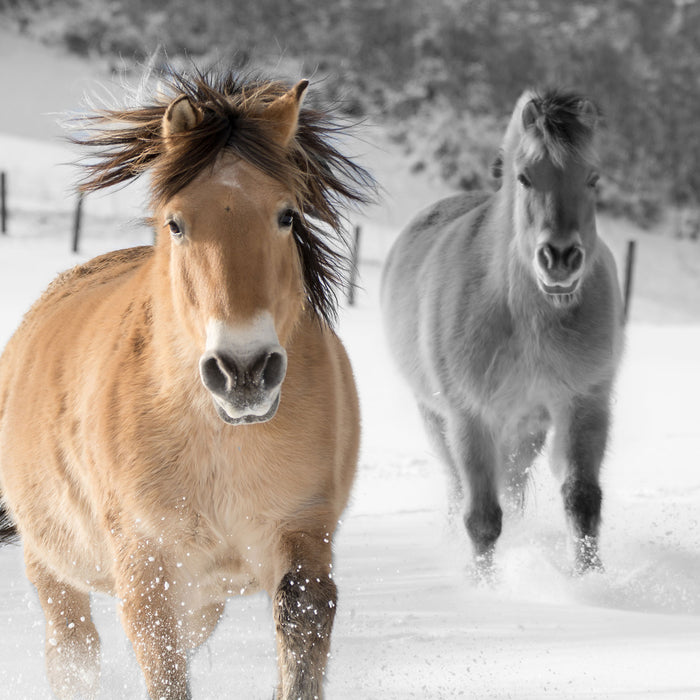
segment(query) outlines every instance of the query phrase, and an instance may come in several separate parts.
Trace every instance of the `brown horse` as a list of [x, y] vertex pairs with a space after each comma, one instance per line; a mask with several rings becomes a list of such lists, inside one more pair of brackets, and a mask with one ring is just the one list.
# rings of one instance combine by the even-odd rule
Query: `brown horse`
[[501, 158], [502, 184], [498, 193], [465, 193], [439, 202], [418, 216], [400, 236], [389, 255], [383, 276], [382, 303], [388, 340], [398, 364], [415, 393], [429, 434], [456, 478], [457, 491], [468, 490], [471, 500], [464, 519], [481, 569], [488, 572], [503, 520], [498, 491], [509, 489], [521, 497], [527, 471], [544, 444], [549, 426], [554, 426], [553, 461], [563, 472], [562, 494], [575, 539], [577, 570], [600, 567], [597, 542], [602, 496], [598, 477], [608, 434], [610, 393], [623, 345], [621, 301], [614, 260], [608, 248], [597, 236], [595, 220], [595, 186], [598, 179], [594, 143], [598, 111], [589, 100], [571, 93], [552, 91], [542, 94], [526, 92], [516, 106], [504, 138]]
[[320, 698], [336, 603], [336, 587], [332, 575], [332, 537], [354, 479], [359, 437], [358, 401], [351, 368], [342, 344], [330, 328], [345, 261], [337, 245], [323, 238], [341, 233], [340, 204], [365, 201], [372, 183], [366, 172], [338, 152], [329, 140], [339, 126], [325, 113], [300, 107], [307, 80], [289, 89], [280, 83], [199, 74], [191, 78], [173, 74], [168, 99], [161, 89], [151, 105], [124, 111], [105, 110], [87, 119], [92, 129], [81, 143], [98, 147], [82, 187], [93, 191], [150, 172], [155, 245], [109, 253], [59, 276], [29, 312], [6, 348], [0, 364], [0, 480], [6, 511], [23, 541], [27, 575], [36, 587], [46, 619], [46, 664], [51, 685], [58, 698], [95, 697], [99, 689], [99, 637], [90, 616], [89, 591], [104, 591], [119, 598], [122, 624], [133, 645], [151, 698], [190, 698], [186, 654], [210, 635], [229, 595], [266, 590], [272, 598], [279, 660], [279, 699]]

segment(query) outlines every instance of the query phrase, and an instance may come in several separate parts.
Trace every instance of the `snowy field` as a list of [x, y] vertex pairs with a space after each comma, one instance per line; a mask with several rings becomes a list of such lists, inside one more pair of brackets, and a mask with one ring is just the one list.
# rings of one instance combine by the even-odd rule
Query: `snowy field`
[[[637, 288], [625, 357], [616, 393], [613, 435], [603, 474], [604, 504], [601, 550], [606, 572], [572, 579], [558, 487], [542, 459], [523, 515], [508, 516], [497, 551], [498, 579], [490, 589], [474, 584], [469, 544], [461, 526], [448, 520], [446, 478], [425, 437], [409, 392], [394, 371], [384, 345], [378, 310], [379, 263], [391, 239], [419, 205], [438, 196], [440, 187], [401, 174], [395, 152], [370, 153], [388, 198], [363, 221], [364, 260], [356, 306], [342, 311], [339, 330], [353, 361], [363, 409], [363, 439], [358, 482], [336, 539], [336, 577], [340, 597], [327, 685], [328, 700], [439, 700], [451, 698], [662, 699], [700, 698], [700, 292], [700, 246], [632, 234], [640, 242]], [[0, 347], [7, 341], [24, 311], [57, 272], [109, 249], [150, 242], [150, 232], [138, 224], [140, 192], [130, 190], [88, 201], [85, 236], [78, 257], [69, 252], [72, 200], [66, 187], [72, 173], [58, 164], [72, 157], [61, 148], [37, 141], [4, 121], [0, 133], [0, 168], [10, 171], [17, 210], [11, 213], [9, 236], [0, 237]], [[192, 662], [192, 687], [194, 700], [230, 697], [270, 700], [276, 675], [271, 606], [265, 595], [230, 600], [223, 622]], [[44, 621], [35, 593], [24, 577], [21, 547], [6, 547], [0, 556], [0, 699], [43, 700], [51, 697], [43, 670]], [[110, 598], [97, 596], [92, 604], [103, 645], [103, 698], [146, 698], [140, 674]], [[605, 220], [603, 227], [618, 254], [628, 234], [627, 225]]]

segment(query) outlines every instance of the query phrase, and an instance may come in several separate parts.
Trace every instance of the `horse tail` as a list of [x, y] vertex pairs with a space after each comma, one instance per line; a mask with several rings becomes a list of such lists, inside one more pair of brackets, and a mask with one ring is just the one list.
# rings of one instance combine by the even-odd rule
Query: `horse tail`
[[505, 494], [507, 503], [511, 510], [520, 512], [524, 510], [528, 494], [533, 485], [533, 463], [542, 450], [546, 440], [546, 431], [539, 431], [528, 435], [506, 459], [505, 468]]
[[523, 514], [529, 493], [533, 485], [532, 466], [524, 467], [520, 465], [508, 464], [506, 468], [504, 490], [504, 498], [509, 511]]
[[19, 532], [15, 524], [11, 518], [7, 508], [2, 499], [2, 495], [0, 492], [0, 545], [15, 543], [19, 540]]

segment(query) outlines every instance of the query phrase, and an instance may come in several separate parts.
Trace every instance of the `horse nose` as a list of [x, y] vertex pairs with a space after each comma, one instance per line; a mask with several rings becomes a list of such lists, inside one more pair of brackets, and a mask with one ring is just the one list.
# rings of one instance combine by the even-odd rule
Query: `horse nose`
[[275, 350], [261, 354], [253, 363], [249, 373], [254, 385], [269, 391], [273, 390], [280, 386], [286, 373], [286, 353], [283, 351]]
[[571, 276], [579, 272], [583, 265], [584, 259], [584, 249], [578, 244], [559, 247], [554, 245], [549, 241], [538, 246], [536, 253], [537, 262], [541, 269], [550, 276], [555, 277], [563, 273], [566, 276]]
[[282, 348], [265, 350], [251, 359], [237, 359], [221, 352], [209, 352], [202, 359], [200, 363], [200, 373], [205, 387], [214, 394], [227, 395], [236, 392], [254, 389], [265, 392], [272, 392], [281, 385], [286, 373], [286, 353]]

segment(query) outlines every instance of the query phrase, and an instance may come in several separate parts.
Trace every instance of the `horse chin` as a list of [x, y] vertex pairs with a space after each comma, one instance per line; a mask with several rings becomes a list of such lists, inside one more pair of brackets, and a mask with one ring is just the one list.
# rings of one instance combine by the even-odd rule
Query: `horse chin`
[[555, 285], [548, 285], [538, 278], [538, 285], [548, 302], [556, 308], [565, 309], [575, 305], [578, 301], [580, 296], [580, 279], [575, 280], [573, 283], [567, 286]]
[[569, 294], [547, 294], [547, 301], [553, 306], [558, 309], [568, 309], [576, 305], [578, 301], [579, 295], [575, 293]]
[[232, 415], [234, 409], [228, 407], [221, 399], [214, 397], [214, 405], [221, 420], [230, 425], [246, 425], [266, 422], [272, 419], [276, 414], [280, 401], [280, 393], [278, 393], [267, 412], [260, 414], [252, 412], [247, 412], [237, 411]]

